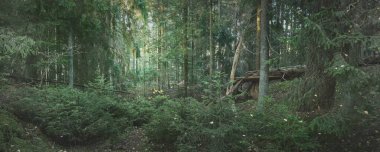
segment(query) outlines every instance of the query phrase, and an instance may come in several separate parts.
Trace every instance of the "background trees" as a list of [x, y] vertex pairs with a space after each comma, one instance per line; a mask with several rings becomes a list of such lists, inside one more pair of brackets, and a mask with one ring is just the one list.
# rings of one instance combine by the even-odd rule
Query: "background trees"
[[[206, 1], [184, 0], [177, 1], [161, 0], [154, 1], [134, 0], [121, 1], [117, 0], [102, 1], [96, 0], [65, 0], [17, 0], [2, 2], [0, 13], [1, 55], [2, 66], [2, 73], [32, 80], [36, 83], [43, 84], [58, 82], [81, 86], [102, 79], [114, 89], [127, 91], [135, 88], [146, 94], [147, 90], [165, 90], [181, 96], [192, 96], [200, 91], [204, 80], [210, 80], [220, 73], [230, 74], [235, 51], [240, 50], [241, 57], [234, 66], [236, 76], [242, 76], [245, 71], [257, 69], [261, 65], [267, 65], [272, 69], [286, 66], [307, 64], [307, 70], [303, 89], [299, 91], [299, 95], [309, 95], [300, 97], [300, 109], [307, 110], [331, 106], [333, 98], [335, 82], [334, 78], [326, 72], [332, 65], [335, 53], [340, 53], [349, 64], [355, 67], [360, 63], [360, 58], [372, 53], [379, 48], [377, 34], [378, 25], [376, 1], [359, 2], [348, 0], [332, 2], [322, 1], [283, 1], [273, 0], [268, 2], [268, 15], [263, 14], [265, 6], [258, 1], [242, 0], [210, 0]], [[260, 53], [259, 48], [268, 49], [268, 60], [260, 64], [259, 59], [267, 56]], [[230, 80], [226, 74], [216, 81], [225, 84]], [[218, 89], [211, 87], [208, 89], [217, 95]], [[267, 16], [268, 25], [262, 23], [266, 22], [264, 16]], [[321, 103], [331, 100], [331, 103]]]
[[[129, 141], [150, 142], [139, 145], [140, 151], [150, 147], [154, 151], [351, 151], [378, 151], [379, 144], [380, 106], [379, 65], [368, 66], [380, 63], [380, 12], [378, 0], [308, 0], [115, 0], [0, 0], [0, 120], [5, 119], [4, 123], [0, 122], [0, 151], [19, 151], [19, 142], [27, 144], [21, 151], [46, 151], [52, 147], [37, 136], [29, 135], [30, 130], [37, 132], [41, 131], [53, 141], [69, 145], [103, 143], [92, 149], [136, 151]], [[282, 69], [292, 69], [298, 79], [288, 81], [289, 76]], [[12, 114], [31, 123], [18, 124]], [[135, 135], [142, 138], [135, 141]], [[41, 141], [41, 147], [35, 141]], [[114, 141], [121, 142], [113, 146]]]

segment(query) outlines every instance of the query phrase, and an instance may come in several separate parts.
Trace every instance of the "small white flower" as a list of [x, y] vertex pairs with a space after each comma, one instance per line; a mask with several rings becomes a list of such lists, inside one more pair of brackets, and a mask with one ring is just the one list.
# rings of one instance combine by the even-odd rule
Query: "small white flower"
[[336, 70], [339, 68], [335, 67], [335, 71]]
[[364, 114], [368, 115], [369, 114], [368, 111], [364, 111]]
[[343, 68], [346, 66], [344, 65], [339, 66], [342, 68]]
[[212, 120], [210, 123], [211, 125], [215, 123], [213, 122]]
[[253, 117], [253, 114], [250, 114], [251, 117]]
[[341, 104], [338, 106], [343, 107], [343, 105]]
[[258, 136], [261, 137], [260, 133]]
[[321, 133], [318, 133], [318, 135], [321, 135]]
[[247, 136], [243, 134], [242, 136], [244, 137]]
[[175, 118], [174, 116], [174, 120], [177, 120], [176, 116]]
[[348, 54], [343, 54], [347, 57], [348, 57]]
[[318, 97], [318, 95], [316, 94], [313, 96]]
[[302, 119], [301, 121], [300, 119], [299, 123], [303, 123]]
[[286, 122], [289, 120], [286, 119], [282, 119]]

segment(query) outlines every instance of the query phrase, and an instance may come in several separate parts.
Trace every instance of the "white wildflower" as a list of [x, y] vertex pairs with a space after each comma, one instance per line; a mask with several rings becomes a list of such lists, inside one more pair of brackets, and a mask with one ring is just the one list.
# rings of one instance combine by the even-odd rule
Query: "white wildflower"
[[253, 117], [253, 114], [250, 114], [251, 117]]
[[289, 120], [286, 119], [282, 119], [286, 122]]
[[368, 111], [364, 111], [364, 114], [368, 115], [369, 114]]
[[346, 66], [344, 65], [339, 66], [342, 68], [343, 68]]
[[212, 120], [210, 123], [211, 125], [215, 123], [213, 122]]
[[242, 136], [244, 137], [247, 136], [243, 134]]

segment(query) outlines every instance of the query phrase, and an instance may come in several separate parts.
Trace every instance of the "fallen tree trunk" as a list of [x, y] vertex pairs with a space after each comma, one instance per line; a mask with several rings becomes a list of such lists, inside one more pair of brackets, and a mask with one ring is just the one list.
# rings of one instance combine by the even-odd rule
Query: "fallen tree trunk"
[[369, 65], [380, 64], [380, 56], [371, 56], [366, 58], [365, 58], [361, 64], [358, 65], [360, 66], [364, 66]]
[[[236, 77], [234, 80], [233, 84], [229, 87], [227, 88], [226, 95], [235, 95], [240, 93], [245, 92], [249, 93], [250, 97], [257, 98], [258, 94], [258, 89], [260, 76], [258, 70], [254, 70], [256, 71], [247, 71], [244, 75], [243, 77]], [[270, 81], [273, 80], [290, 80], [296, 78], [301, 77], [305, 74], [306, 66], [302, 65], [299, 66], [285, 67], [277, 69], [274, 69], [270, 70], [268, 76]], [[380, 56], [369, 56], [371, 57], [364, 58], [359, 65], [360, 67], [364, 67], [372, 65], [380, 64]]]
[[[235, 81], [232, 86], [227, 91], [227, 95], [237, 94], [245, 91], [249, 91], [250, 96], [254, 97], [252, 98], [257, 98], [258, 92], [258, 88], [260, 76], [258, 70], [254, 71], [249, 71], [245, 73], [244, 77], [239, 77], [235, 78]], [[269, 73], [269, 80], [289, 80], [303, 76], [305, 72], [306, 67], [304, 66], [295, 66], [293, 67], [287, 67], [278, 69], [270, 70]]]

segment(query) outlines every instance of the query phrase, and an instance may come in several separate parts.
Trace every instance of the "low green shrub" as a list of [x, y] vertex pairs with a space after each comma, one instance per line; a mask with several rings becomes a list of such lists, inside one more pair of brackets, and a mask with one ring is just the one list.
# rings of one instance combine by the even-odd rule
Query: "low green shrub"
[[45, 134], [50, 137], [63, 144], [78, 144], [85, 143], [100, 139], [105, 139], [116, 134], [124, 128], [131, 126], [136, 117], [141, 117], [135, 111], [131, 110], [132, 104], [124, 102], [118, 102], [113, 99], [106, 96], [102, 96], [95, 93], [87, 92], [82, 92], [74, 89], [62, 88], [48, 88], [39, 90], [34, 88], [25, 88], [15, 92], [13, 96], [20, 95], [19, 99], [9, 103], [12, 112], [22, 119], [29, 121], [41, 127]]
[[32, 132], [28, 131], [26, 131], [22, 125], [18, 122], [16, 117], [9, 113], [4, 110], [0, 109], [0, 151], [5, 151], [3, 152], [12, 151], [18, 151], [16, 150], [25, 151], [30, 151], [34, 152], [45, 151], [53, 151], [45, 141], [39, 137], [34, 137]]
[[253, 111], [241, 111], [237, 109], [232, 101], [225, 101], [207, 105], [191, 99], [183, 100], [166, 100], [156, 111], [150, 123], [146, 125], [146, 134], [152, 143], [159, 148], [163, 147], [167, 150], [182, 151], [239, 151], [247, 151], [251, 150], [256, 151], [269, 151], [274, 150], [281, 151], [307, 151], [318, 146], [314, 140], [309, 135], [309, 130], [307, 124], [300, 118], [290, 112], [286, 106], [280, 105], [273, 106], [272, 109], [264, 114], [260, 114]]
[[311, 130], [314, 134], [326, 134], [338, 136], [342, 135], [348, 131], [349, 127], [348, 121], [342, 116], [340, 114], [334, 113], [327, 113], [329, 114], [322, 115], [315, 118], [309, 123], [309, 126]]
[[306, 122], [296, 114], [292, 112], [292, 108], [282, 103], [273, 104], [270, 100], [268, 104], [272, 107], [266, 107], [265, 113], [259, 113], [244, 111], [239, 122], [240, 123], [247, 128], [247, 133], [250, 137], [249, 142], [251, 143], [250, 148], [254, 147], [262, 151], [309, 151], [319, 146], [318, 145], [311, 135], [311, 133], [307, 122]]

